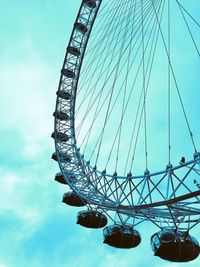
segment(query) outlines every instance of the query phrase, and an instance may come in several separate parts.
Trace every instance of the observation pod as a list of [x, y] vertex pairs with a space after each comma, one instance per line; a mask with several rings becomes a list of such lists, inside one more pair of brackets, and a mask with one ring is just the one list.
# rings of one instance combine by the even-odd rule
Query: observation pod
[[86, 5], [88, 7], [92, 9], [96, 7], [96, 2], [93, 0], [84, 0], [84, 2]]
[[69, 140], [69, 136], [67, 134], [60, 132], [53, 132], [51, 136], [52, 138], [57, 139], [58, 142], [67, 142]]
[[60, 111], [55, 111], [53, 114], [54, 117], [60, 120], [65, 121], [69, 120], [69, 118], [68, 114], [65, 113]]
[[198, 242], [194, 237], [190, 236], [187, 232], [183, 232], [179, 231], [176, 232], [172, 230], [165, 230], [154, 234], [151, 238], [151, 245], [154, 252], [154, 255], [166, 260], [173, 262], [188, 262], [193, 260], [198, 257], [200, 252], [200, 248]]
[[[70, 162], [71, 161], [71, 157], [69, 155], [62, 153], [64, 154], [60, 154], [60, 162], [65, 163]], [[53, 153], [51, 158], [56, 161], [58, 161], [58, 158], [56, 152]]]
[[86, 205], [84, 201], [77, 195], [72, 191], [73, 192], [68, 192], [64, 193], [62, 202], [68, 205], [77, 207], [81, 207]]
[[67, 52], [71, 53], [69, 54], [73, 54], [73, 55], [78, 57], [79, 55], [80, 57], [80, 52], [78, 48], [71, 46], [70, 45], [67, 49]]
[[85, 227], [90, 228], [96, 229], [104, 227], [107, 225], [107, 217], [99, 211], [88, 210], [86, 211], [82, 211], [78, 213], [77, 220], [77, 224], [78, 224]]
[[75, 73], [71, 70], [67, 69], [62, 69], [61, 72], [65, 77], [70, 78], [74, 78], [75, 77]]
[[60, 90], [56, 92], [57, 96], [61, 98], [62, 99], [66, 100], [70, 100], [71, 98], [71, 97], [70, 93], [62, 90]]
[[104, 237], [104, 243], [117, 248], [133, 248], [139, 245], [141, 241], [141, 239], [140, 235], [138, 231], [133, 229], [132, 226], [128, 225], [120, 225], [116, 224], [116, 225], [109, 226], [103, 229], [105, 230], [103, 231]]
[[67, 176], [67, 180], [65, 180], [65, 179], [61, 172], [60, 172], [56, 174], [55, 177], [55, 181], [59, 182], [59, 183], [68, 185], [69, 184], [68, 181], [71, 183], [75, 179], [75, 175], [69, 172], [65, 173]]
[[62, 184], [67, 184], [66, 179], [65, 181], [64, 177], [61, 172], [57, 173], [56, 173], [55, 177], [55, 181], [56, 181]]
[[56, 160], [54, 161], [58, 161], [57, 155], [56, 152], [54, 152], [51, 157], [51, 159]]
[[84, 24], [80, 23], [79, 24], [78, 22], [74, 24], [74, 26], [77, 30], [83, 34], [85, 34], [86, 33], [88, 29], [87, 28]]

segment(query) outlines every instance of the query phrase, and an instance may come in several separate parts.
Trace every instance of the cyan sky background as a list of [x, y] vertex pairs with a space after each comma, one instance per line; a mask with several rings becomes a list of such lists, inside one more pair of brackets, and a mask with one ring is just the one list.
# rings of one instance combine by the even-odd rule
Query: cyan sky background
[[54, 144], [50, 137], [53, 127], [53, 119], [52, 114], [55, 107], [55, 94], [58, 85], [60, 68], [62, 64], [65, 51], [81, 0], [38, 0], [30, 1], [0, 0], [0, 90], [1, 94], [0, 101], [1, 110], [0, 115], [1, 126], [0, 133], [1, 137], [0, 156], [0, 199], [0, 267], [94, 267], [138, 267], [149, 266], [156, 267], [183, 266], [198, 267], [200, 263], [199, 259], [189, 264], [174, 264], [162, 261], [158, 258], [154, 257], [149, 244], [149, 238], [157, 230], [145, 224], [141, 230], [143, 242], [140, 247], [132, 250], [119, 250], [103, 245], [102, 240], [102, 230], [95, 231], [82, 228], [76, 224], [76, 215], [78, 210], [67, 206], [61, 203], [62, 194], [67, 190], [62, 186], [54, 182], [54, 175], [58, 170], [58, 165], [50, 160], [51, 155], [54, 150]]

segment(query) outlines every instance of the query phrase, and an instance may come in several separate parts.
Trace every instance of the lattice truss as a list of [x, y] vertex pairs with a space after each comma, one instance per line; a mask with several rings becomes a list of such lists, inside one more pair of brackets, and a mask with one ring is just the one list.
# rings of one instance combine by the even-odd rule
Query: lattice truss
[[[83, 1], [76, 19], [69, 43], [61, 72], [61, 76], [57, 96], [56, 110], [54, 114], [55, 118], [55, 129], [53, 135], [55, 141], [56, 153], [60, 168], [67, 182], [75, 193], [84, 200], [90, 208], [99, 210], [104, 212], [113, 220], [113, 214], [117, 214], [119, 220], [123, 223], [130, 221], [135, 225], [146, 220], [150, 220], [159, 227], [161, 226], [170, 226], [188, 228], [190, 229], [199, 223], [200, 185], [199, 177], [200, 173], [200, 155], [195, 149], [193, 159], [187, 162], [183, 159], [178, 166], [173, 166], [170, 162], [163, 171], [156, 172], [152, 173], [146, 169], [143, 175], [134, 175], [130, 172], [126, 175], [119, 176], [116, 171], [112, 174], [107, 174], [106, 170], [99, 171], [95, 164], [92, 166], [91, 162], [84, 157], [77, 142], [77, 131], [75, 125], [76, 108], [75, 108], [79, 76], [85, 53], [86, 48], [94, 22], [101, 4], [102, 0], [95, 0], [95, 6], [88, 5]], [[141, 1], [135, 1], [135, 30], [134, 36], [136, 44], [140, 34], [149, 36], [146, 42], [143, 46], [144, 51], [150, 51], [150, 60], [143, 73], [146, 78], [146, 83], [148, 83], [148, 75], [150, 75], [151, 65], [153, 58], [153, 52], [157, 45], [151, 41], [151, 31], [155, 37], [159, 30], [159, 23], [164, 5], [164, 1], [159, 0], [155, 1], [149, 0], [143, 1], [143, 12], [141, 16]], [[114, 7], [112, 16], [119, 8], [123, 9], [126, 3], [134, 1], [118, 1], [118, 6]], [[147, 89], [142, 91], [143, 95], [143, 99], [141, 102], [141, 114], [144, 114], [145, 107], [144, 105]], [[130, 33], [128, 29], [126, 34], [122, 36], [119, 34], [114, 38], [118, 38], [118, 43], [122, 41], [122, 37], [128, 40]], [[122, 11], [118, 18], [123, 28], [123, 24], [125, 11]], [[131, 4], [126, 14], [133, 12]], [[138, 41], [138, 48], [142, 43]], [[100, 20], [103, 20], [103, 12]], [[143, 64], [141, 59], [140, 66]], [[111, 42], [106, 45], [111, 45]]]

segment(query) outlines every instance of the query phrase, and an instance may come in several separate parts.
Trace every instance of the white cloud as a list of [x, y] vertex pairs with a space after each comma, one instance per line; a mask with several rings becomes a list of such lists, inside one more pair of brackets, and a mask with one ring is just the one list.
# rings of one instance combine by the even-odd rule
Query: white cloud
[[0, 185], [0, 191], [1, 195], [4, 195], [3, 201], [1, 201], [0, 206], [1, 211], [8, 210], [8, 211], [13, 212], [21, 219], [27, 223], [35, 224], [36, 223], [40, 220], [40, 208], [35, 206], [35, 200], [32, 200], [32, 205], [26, 205], [31, 202], [29, 198], [30, 196], [30, 188], [32, 187], [33, 188], [37, 186], [36, 183], [33, 178], [27, 176], [21, 175], [16, 173], [8, 172], [5, 174], [6, 169], [4, 169], [0, 171], [2, 179], [1, 178]]
[[[20, 229], [16, 228], [14, 233], [10, 233], [9, 226], [3, 234], [7, 235], [3, 240], [2, 248], [6, 249], [8, 254], [7, 258], [0, 263], [0, 267], [16, 267], [18, 263], [20, 267], [42, 267], [47, 266], [46, 262], [42, 260], [45, 251], [40, 250], [38, 254], [36, 252], [35, 258], [31, 258], [23, 252], [23, 242], [27, 240], [31, 243], [33, 235], [41, 228], [47, 226], [50, 222], [50, 218], [59, 218], [63, 219], [63, 223], [66, 227], [66, 232], [60, 233], [61, 229], [57, 229], [58, 233], [62, 236], [62, 242], [65, 260], [61, 260], [60, 250], [56, 251], [48, 251], [48, 242], [46, 242], [46, 252], [55, 264], [52, 267], [60, 266], [71, 267], [85, 266], [86, 267], [94, 266], [99, 267], [131, 267], [146, 266], [146, 265], [158, 267], [181, 267], [188, 266], [188, 264], [174, 264], [163, 261], [154, 256], [149, 245], [149, 239], [145, 234], [146, 229], [142, 231], [144, 245], [135, 250], [115, 250], [101, 244], [102, 240], [102, 231], [96, 232], [82, 228], [78, 228], [76, 236], [73, 231], [73, 225], [70, 224], [73, 219], [75, 223], [75, 215], [77, 211], [72, 208], [67, 208], [60, 204], [61, 197], [66, 188], [54, 183], [52, 175], [58, 168], [56, 164], [50, 162], [48, 153], [50, 149], [50, 134], [53, 128], [53, 119], [51, 115], [53, 112], [55, 104], [55, 92], [57, 87], [59, 75], [56, 70], [55, 66], [51, 68], [40, 55], [33, 45], [33, 42], [28, 34], [20, 37], [15, 44], [7, 47], [7, 53], [2, 56], [0, 64], [1, 96], [0, 100], [1, 110], [0, 115], [2, 130], [8, 129], [19, 132], [23, 141], [21, 148], [20, 155], [23, 159], [19, 168], [15, 170], [12, 169], [14, 163], [10, 163], [10, 169], [4, 168], [0, 169], [0, 192], [1, 196], [0, 209], [2, 213], [6, 211], [15, 214], [16, 219], [20, 221]], [[189, 264], [190, 266], [199, 267], [199, 259]], [[12, 147], [13, 142], [18, 142], [14, 134], [9, 145]], [[72, 251], [70, 247], [77, 247], [82, 249]], [[17, 153], [13, 149], [12, 153]], [[17, 252], [22, 253], [17, 256]], [[70, 1], [73, 6], [75, 4]], [[66, 215], [66, 223], [64, 220]], [[38, 242], [37, 246], [41, 246]], [[145, 249], [149, 249], [147, 253]], [[79, 4], [80, 1], [75, 1]]]
[[[58, 74], [52, 70], [40, 55], [37, 50], [32, 44], [31, 37], [20, 36], [14, 47], [8, 47], [8, 52], [2, 55], [0, 65], [1, 95], [0, 103], [1, 107], [1, 113], [0, 115], [2, 130], [16, 130], [20, 133], [24, 143], [22, 149], [25, 156], [37, 156], [46, 145], [48, 148], [51, 141], [50, 135], [53, 130], [53, 119], [52, 114], [55, 107], [55, 94], [58, 82], [59, 72]], [[16, 140], [14, 134], [12, 140], [10, 140], [10, 144]]]

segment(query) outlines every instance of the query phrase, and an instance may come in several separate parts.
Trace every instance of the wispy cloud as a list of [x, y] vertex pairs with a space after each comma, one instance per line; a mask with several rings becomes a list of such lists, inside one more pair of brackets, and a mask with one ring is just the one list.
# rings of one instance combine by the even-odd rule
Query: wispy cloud
[[[153, 266], [166, 267], [186, 267], [188, 264], [174, 264], [163, 262], [158, 258], [153, 256], [149, 243], [151, 233], [148, 227], [142, 227], [141, 232], [143, 240], [141, 246], [132, 250], [117, 250], [103, 244], [102, 230], [92, 231], [76, 225], [76, 216], [79, 209], [68, 207], [61, 203], [62, 194], [70, 188], [57, 184], [53, 180], [53, 176], [58, 170], [57, 164], [50, 161], [50, 156], [54, 149], [53, 141], [50, 137], [53, 127], [53, 120], [52, 116], [55, 106], [55, 94], [59, 78], [59, 71], [63, 59], [63, 55], [67, 42], [65, 32], [69, 36], [80, 2], [79, 0], [70, 0], [66, 7], [66, 1], [42, 1], [36, 0], [32, 2], [21, 1], [14, 3], [5, 2], [1, 8], [2, 14], [0, 18], [2, 25], [1, 30], [6, 41], [0, 43], [1, 52], [0, 71], [1, 93], [0, 104], [1, 108], [0, 119], [1, 123], [0, 136], [1, 141], [0, 158], [0, 193], [1, 197], [0, 206], [0, 227], [1, 231], [0, 248], [0, 267], [76, 267], [80, 266], [85, 267], [133, 267]], [[190, 264], [190, 266], [199, 267], [199, 259]]]

